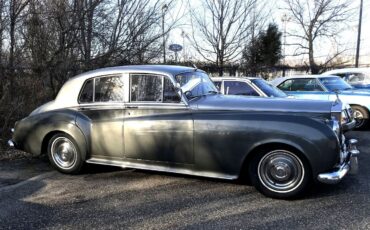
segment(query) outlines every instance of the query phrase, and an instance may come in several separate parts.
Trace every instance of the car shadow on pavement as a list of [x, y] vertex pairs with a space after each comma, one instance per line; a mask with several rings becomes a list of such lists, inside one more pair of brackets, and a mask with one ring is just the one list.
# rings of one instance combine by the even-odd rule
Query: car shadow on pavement
[[26, 202], [27, 198], [40, 191], [45, 187], [45, 183], [41, 180], [37, 180], [20, 187], [22, 188], [8, 189], [3, 189], [0, 193], [0, 229], [38, 229], [42, 226], [45, 226], [49, 224], [50, 219], [43, 215], [43, 213], [55, 213], [55, 211], [52, 207], [48, 207], [44, 205], [32, 202], [27, 201]]

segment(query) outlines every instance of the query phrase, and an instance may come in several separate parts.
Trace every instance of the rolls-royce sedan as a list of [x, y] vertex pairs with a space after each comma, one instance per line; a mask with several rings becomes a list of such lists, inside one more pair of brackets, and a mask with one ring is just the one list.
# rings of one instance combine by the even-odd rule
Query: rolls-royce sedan
[[232, 96], [225, 96], [220, 93], [205, 72], [195, 68], [175, 66], [149, 65], [105, 68], [85, 73], [68, 80], [60, 90], [55, 100], [36, 109], [27, 117], [17, 122], [9, 145], [34, 154], [47, 154], [52, 165], [61, 172], [74, 174], [79, 172], [84, 163], [111, 165], [130, 168], [170, 172], [215, 178], [232, 179], [243, 178], [250, 181], [257, 189], [267, 196], [278, 198], [289, 198], [303, 194], [311, 182], [337, 183], [349, 172], [356, 172], [358, 152], [355, 139], [346, 139], [341, 125], [342, 113], [340, 102], [297, 100], [293, 99]]

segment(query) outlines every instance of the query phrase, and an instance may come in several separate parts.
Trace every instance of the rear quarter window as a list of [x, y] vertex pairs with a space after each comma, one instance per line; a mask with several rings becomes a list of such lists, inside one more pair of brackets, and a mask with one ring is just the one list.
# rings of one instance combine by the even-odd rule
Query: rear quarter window
[[97, 77], [86, 81], [80, 93], [79, 99], [79, 103], [84, 103], [105, 102], [119, 102], [123, 101], [124, 97], [124, 86], [122, 76], [100, 76], [102, 77]]

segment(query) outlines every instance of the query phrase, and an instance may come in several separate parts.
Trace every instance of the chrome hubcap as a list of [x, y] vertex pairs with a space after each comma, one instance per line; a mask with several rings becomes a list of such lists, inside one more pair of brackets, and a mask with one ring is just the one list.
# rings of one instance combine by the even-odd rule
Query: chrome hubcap
[[69, 169], [73, 167], [76, 162], [77, 156], [77, 152], [74, 145], [68, 138], [64, 137], [57, 137], [53, 142], [51, 146], [51, 155], [54, 161], [57, 165], [59, 167], [65, 169]]
[[292, 153], [284, 150], [279, 150], [270, 152], [263, 157], [259, 163], [258, 168], [258, 175], [260, 180], [264, 186], [270, 190], [275, 192], [286, 193], [291, 191], [297, 188], [302, 182], [305, 174], [303, 165], [300, 159]]
[[364, 116], [361, 111], [357, 110], [356, 109], [353, 113], [354, 117], [356, 121], [356, 127], [358, 128], [362, 126], [364, 122]]

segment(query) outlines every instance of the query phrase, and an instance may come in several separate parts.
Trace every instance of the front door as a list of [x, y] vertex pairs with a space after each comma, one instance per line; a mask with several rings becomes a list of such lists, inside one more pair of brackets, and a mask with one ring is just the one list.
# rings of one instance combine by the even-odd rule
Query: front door
[[180, 97], [174, 88], [170, 79], [166, 76], [150, 74], [130, 74], [130, 102], [126, 104], [124, 126], [124, 138], [125, 158], [135, 160], [163, 162], [183, 164], [194, 164], [193, 145], [193, 122], [191, 110], [182, 102]]

